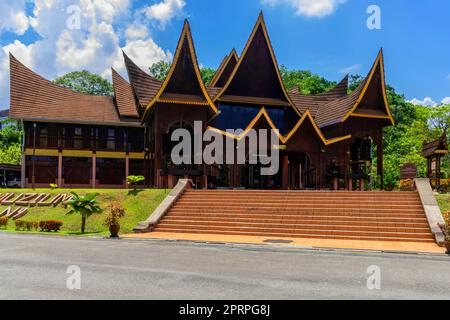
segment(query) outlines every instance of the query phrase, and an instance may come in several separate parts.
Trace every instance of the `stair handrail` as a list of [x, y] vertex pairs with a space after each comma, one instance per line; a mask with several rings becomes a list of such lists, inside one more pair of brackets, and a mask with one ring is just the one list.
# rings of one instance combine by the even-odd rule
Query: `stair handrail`
[[187, 189], [192, 189], [193, 185], [193, 181], [189, 179], [180, 179], [177, 184], [172, 190], [169, 194], [161, 203], [149, 217], [146, 221], [141, 222], [132, 230], [136, 233], [148, 233], [153, 231], [156, 226], [170, 210], [183, 194]]

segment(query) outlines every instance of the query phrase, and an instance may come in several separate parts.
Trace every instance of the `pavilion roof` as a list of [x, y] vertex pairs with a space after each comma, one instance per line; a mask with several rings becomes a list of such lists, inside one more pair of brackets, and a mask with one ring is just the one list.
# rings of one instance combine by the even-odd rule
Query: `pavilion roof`
[[434, 155], [441, 154], [448, 154], [449, 150], [447, 140], [446, 133], [445, 130], [441, 138], [432, 142], [425, 142], [423, 143], [423, 147], [422, 156], [427, 158]]

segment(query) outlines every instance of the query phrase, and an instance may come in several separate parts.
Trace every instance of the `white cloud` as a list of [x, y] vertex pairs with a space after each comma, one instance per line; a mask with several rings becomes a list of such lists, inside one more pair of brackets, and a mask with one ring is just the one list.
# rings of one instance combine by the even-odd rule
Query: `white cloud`
[[281, 4], [288, 4], [296, 10], [296, 14], [299, 15], [311, 17], [323, 17], [332, 14], [337, 8], [341, 4], [345, 3], [347, 0], [260, 0], [264, 3], [273, 6]]
[[[17, 40], [0, 48], [0, 110], [9, 106], [9, 61], [8, 52], [10, 51], [23, 63], [46, 78], [51, 79], [71, 71], [84, 69], [101, 75], [107, 78], [111, 76], [111, 65], [125, 76], [121, 46], [143, 70], [148, 70], [151, 64], [160, 60], [171, 61], [171, 53], [163, 50], [151, 37], [147, 27], [148, 19], [141, 10], [132, 9], [130, 0], [34, 0], [33, 16], [27, 17], [28, 23], [42, 38], [33, 43], [26, 45]], [[8, 9], [18, 12], [25, 12], [25, 2], [30, 0], [20, 0], [16, 1], [0, 1], [0, 30], [13, 30], [22, 31], [25, 27], [6, 20]], [[185, 4], [182, 0], [169, 0], [159, 3], [171, 7], [165, 16], [163, 11], [153, 10], [155, 20], [160, 24], [167, 24], [171, 18], [180, 13]], [[81, 30], [68, 30], [66, 24], [69, 14], [65, 13], [70, 5], [78, 5], [81, 10]]]
[[446, 104], [444, 105], [450, 104], [450, 97], [447, 97], [442, 100], [442, 104]]
[[149, 19], [153, 19], [158, 21], [162, 29], [164, 29], [168, 22], [173, 18], [181, 13], [186, 4], [184, 0], [164, 0], [160, 2], [149, 6], [143, 9], [143, 11]]
[[132, 25], [126, 29], [125, 34], [127, 39], [140, 39], [144, 38], [148, 36], [148, 30], [146, 26], [142, 25]]
[[0, 1], [0, 32], [4, 30], [8, 31], [13, 32], [19, 35], [22, 35], [28, 30], [30, 22], [28, 18], [25, 13], [25, 0], [17, 0], [13, 1]]
[[418, 105], [432, 107], [436, 106], [437, 104], [432, 98], [428, 97], [424, 98], [426, 99], [420, 100], [416, 98], [415, 98], [409, 101], [411, 103], [414, 105]]
[[361, 68], [362, 66], [361, 64], [357, 64], [347, 67], [343, 68], [340, 70], [338, 70], [342, 73], [346, 74], [350, 74], [358, 72]]
[[426, 99], [420, 100], [416, 98], [415, 98], [409, 101], [407, 101], [415, 105], [425, 106], [430, 107], [435, 107], [441, 104], [450, 104], [450, 97], [447, 97], [443, 99], [442, 100], [440, 103], [438, 103], [431, 98], [429, 97], [424, 98]]

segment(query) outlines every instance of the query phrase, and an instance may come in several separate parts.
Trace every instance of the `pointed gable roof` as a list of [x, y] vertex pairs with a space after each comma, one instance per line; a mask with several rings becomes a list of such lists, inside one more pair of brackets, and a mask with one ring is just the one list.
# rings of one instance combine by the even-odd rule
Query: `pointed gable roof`
[[[360, 91], [358, 98], [352, 108], [344, 116], [343, 121], [346, 121], [350, 116], [385, 119], [390, 120], [393, 126], [395, 123], [391, 113], [387, 97], [386, 90], [384, 64], [383, 49], [380, 49], [378, 56], [369, 74], [364, 83], [362, 83], [359, 89]], [[380, 99], [384, 103], [380, 106]]]
[[155, 96], [160, 88], [162, 83], [156, 79], [152, 77], [141, 69], [126, 55], [124, 51], [122, 51], [124, 60], [131, 86], [132, 86], [141, 106], [141, 107], [145, 108], [148, 104]]
[[214, 75], [209, 86], [212, 87], [224, 87], [226, 83], [230, 77], [235, 68], [238, 63], [239, 59], [236, 50], [233, 48], [230, 54], [225, 57]]
[[121, 116], [139, 118], [138, 109], [133, 89], [129, 83], [124, 79], [112, 68], [112, 77], [116, 103], [119, 112]]
[[211, 99], [203, 82], [198, 64], [190, 28], [188, 21], [186, 20], [178, 43], [173, 62], [164, 81], [156, 94], [146, 107], [146, 112], [158, 102], [209, 106], [215, 113], [218, 111]]
[[[345, 121], [351, 117], [357, 117], [383, 119], [395, 124], [389, 106], [387, 98], [384, 71], [384, 65], [383, 52], [381, 49], [368, 75], [354, 91], [347, 95], [319, 106], [315, 121], [319, 123], [320, 127], [324, 127]], [[379, 104], [381, 100], [382, 105]]]
[[[261, 12], [256, 23], [252, 33], [245, 47], [237, 65], [221, 92], [215, 98], [215, 100], [226, 101], [240, 101], [258, 104], [263, 103], [277, 105], [293, 105], [283, 83], [276, 59], [268, 34], [263, 15]], [[239, 97], [239, 99], [233, 98], [234, 97]]]

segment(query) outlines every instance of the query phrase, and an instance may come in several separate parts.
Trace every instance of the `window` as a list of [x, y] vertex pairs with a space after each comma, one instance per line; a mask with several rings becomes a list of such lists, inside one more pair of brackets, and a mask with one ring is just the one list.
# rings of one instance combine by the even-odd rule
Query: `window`
[[74, 134], [73, 147], [75, 149], [82, 149], [83, 147], [83, 137], [82, 132], [83, 132], [82, 128], [78, 127], [77, 126], [74, 130]]
[[107, 132], [107, 149], [110, 150], [115, 150], [116, 145], [115, 136], [115, 129], [113, 128], [109, 128]]

